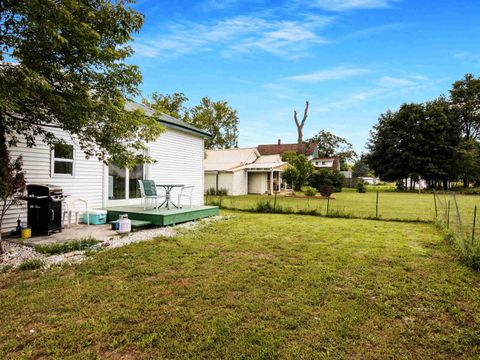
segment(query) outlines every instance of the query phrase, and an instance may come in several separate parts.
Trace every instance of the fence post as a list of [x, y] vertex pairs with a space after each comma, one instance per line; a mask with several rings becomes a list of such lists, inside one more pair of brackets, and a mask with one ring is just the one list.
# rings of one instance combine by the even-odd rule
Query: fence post
[[450, 200], [448, 200], [447, 207], [447, 222], [446, 226], [447, 224], [447, 229], [449, 229], [449, 225], [450, 213]]
[[375, 217], [378, 218], [378, 205], [379, 197], [379, 193], [377, 190], [376, 195], [376, 213]]
[[476, 220], [477, 209], [477, 206], [475, 206], [474, 209], [473, 225], [472, 230], [472, 245], [474, 241], [475, 232]]
[[327, 205], [326, 216], [328, 216], [329, 212], [329, 207], [330, 195], [327, 199]]
[[435, 219], [439, 218], [438, 217], [438, 212], [437, 208], [436, 195], [435, 190], [433, 193], [434, 200], [435, 212]]
[[274, 198], [274, 202], [273, 211], [275, 212], [277, 200], [277, 194], [275, 191]]

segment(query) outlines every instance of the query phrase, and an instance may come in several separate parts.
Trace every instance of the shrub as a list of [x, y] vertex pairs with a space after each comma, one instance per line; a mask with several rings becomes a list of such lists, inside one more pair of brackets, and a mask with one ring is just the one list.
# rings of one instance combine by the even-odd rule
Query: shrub
[[364, 182], [360, 180], [359, 182], [358, 180], [356, 187], [356, 191], [359, 193], [364, 193], [366, 192], [366, 188]]
[[315, 188], [308, 186], [306, 186], [302, 188], [303, 193], [304, 191], [305, 196], [307, 196], [311, 197], [316, 195], [317, 191]]
[[332, 191], [340, 192], [342, 188], [344, 177], [339, 171], [335, 170], [322, 169], [314, 172], [309, 179], [309, 185], [319, 190], [321, 186], [332, 186], [333, 190]]
[[267, 200], [268, 201], [260, 201], [256, 204], [255, 211], [262, 213], [272, 213], [274, 212], [274, 208], [271, 203], [271, 202]]
[[208, 196], [212, 196], [216, 195], [216, 189], [214, 187], [210, 187], [212, 188], [207, 189], [205, 193]]
[[93, 238], [83, 238], [85, 239], [75, 240], [69, 241], [64, 243], [43, 245], [39, 245], [35, 247], [36, 251], [40, 253], [51, 255], [66, 253], [79, 250], [84, 250], [89, 248], [94, 245], [99, 243], [99, 241]]
[[396, 180], [395, 184], [396, 188], [396, 190], [401, 191], [407, 190], [406, 189], [405, 185], [404, 180], [400, 179], [401, 180]]
[[25, 260], [19, 265], [19, 269], [23, 271], [28, 270], [34, 270], [42, 268], [44, 264], [42, 260], [38, 259], [27, 259], [29, 260]]
[[319, 187], [319, 191], [322, 196], [325, 197], [330, 197], [333, 192], [333, 186], [329, 185], [320, 185]]
[[218, 189], [218, 190], [216, 195], [221, 196], [227, 196], [228, 194], [228, 190], [225, 188], [222, 188]]

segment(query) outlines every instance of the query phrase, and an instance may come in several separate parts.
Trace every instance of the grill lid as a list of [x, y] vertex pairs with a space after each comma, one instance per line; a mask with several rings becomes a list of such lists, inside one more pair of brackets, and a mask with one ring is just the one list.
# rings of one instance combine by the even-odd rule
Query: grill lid
[[63, 194], [63, 190], [61, 186], [50, 184], [28, 184], [27, 187], [27, 191], [29, 196], [38, 196], [55, 195], [59, 195]]

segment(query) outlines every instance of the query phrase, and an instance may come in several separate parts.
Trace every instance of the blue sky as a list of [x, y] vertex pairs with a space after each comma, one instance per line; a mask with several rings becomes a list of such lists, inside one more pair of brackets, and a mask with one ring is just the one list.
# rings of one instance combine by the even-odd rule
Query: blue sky
[[404, 102], [422, 102], [447, 92], [453, 82], [468, 72], [480, 76], [480, 1], [472, 0], [411, 1], [407, 0], [297, 0], [290, 1], [240, 0], [170, 1], [140, 0], [134, 7], [146, 15], [144, 26], [133, 42], [135, 54], [129, 61], [140, 66], [143, 76], [142, 93], [146, 96], [155, 90], [162, 93], [183, 92], [190, 98], [190, 105], [196, 105], [204, 95], [216, 100], [225, 100], [240, 113], [239, 145], [243, 147], [276, 142], [279, 137], [284, 142], [296, 142], [296, 129], [293, 122], [293, 110], [303, 111], [305, 100], [310, 100], [310, 113], [304, 131], [306, 138], [324, 129], [344, 137], [352, 143], [357, 151], [363, 151], [371, 129], [380, 114], [388, 109], [395, 109]]

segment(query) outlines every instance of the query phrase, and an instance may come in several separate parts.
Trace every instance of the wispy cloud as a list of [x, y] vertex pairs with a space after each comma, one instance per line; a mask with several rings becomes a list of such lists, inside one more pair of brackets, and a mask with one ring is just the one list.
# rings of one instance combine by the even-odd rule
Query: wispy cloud
[[389, 76], [385, 76], [380, 78], [377, 82], [380, 87], [388, 89], [393, 88], [405, 87], [409, 87], [417, 85], [418, 84], [414, 81], [409, 79], [403, 78], [398, 78]]
[[313, 7], [318, 7], [327, 10], [339, 12], [357, 9], [366, 9], [387, 8], [398, 2], [400, 0], [316, 0], [312, 1], [309, 1], [309, 5]]
[[338, 67], [332, 69], [324, 70], [316, 72], [305, 74], [287, 77], [284, 80], [299, 82], [310, 83], [314, 83], [326, 81], [343, 79], [358, 76], [369, 72], [370, 70], [356, 67]]
[[478, 53], [473, 53], [469, 51], [456, 51], [453, 56], [463, 64], [476, 64], [474, 65], [480, 64], [480, 54]]
[[239, 16], [222, 20], [215, 23], [198, 23], [186, 21], [173, 22], [166, 25], [162, 23], [162, 36], [151, 38], [145, 36], [138, 39], [133, 45], [137, 55], [151, 58], [166, 57], [216, 50], [227, 57], [237, 53], [250, 53], [256, 51], [261, 51], [284, 57], [293, 58], [303, 56], [310, 45], [323, 43], [327, 41], [317, 34], [317, 30], [327, 25], [333, 20], [329, 17], [315, 16], [310, 15], [297, 20], [277, 20], [265, 17]]
[[395, 22], [393, 23], [389, 23], [371, 27], [359, 30], [354, 31], [338, 38], [337, 41], [354, 40], [371, 37], [371, 36], [383, 33], [400, 29], [408, 26], [408, 24], [399, 22]]

